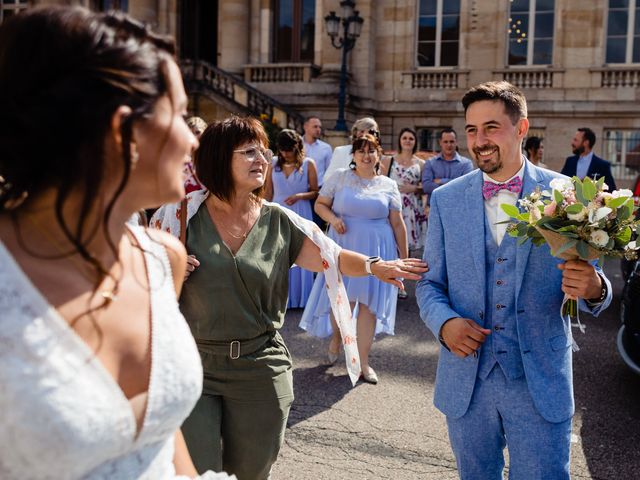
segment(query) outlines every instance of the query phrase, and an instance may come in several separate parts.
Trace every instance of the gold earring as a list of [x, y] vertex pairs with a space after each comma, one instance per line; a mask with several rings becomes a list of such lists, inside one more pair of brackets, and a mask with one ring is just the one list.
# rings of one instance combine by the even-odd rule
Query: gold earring
[[135, 169], [139, 160], [139, 155], [136, 144], [132, 144], [131, 147], [131, 152], [130, 156], [131, 166], [132, 170]]

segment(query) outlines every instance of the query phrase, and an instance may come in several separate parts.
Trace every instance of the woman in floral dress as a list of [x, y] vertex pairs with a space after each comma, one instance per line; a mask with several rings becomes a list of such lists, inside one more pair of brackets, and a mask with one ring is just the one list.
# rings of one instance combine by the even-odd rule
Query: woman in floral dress
[[[402, 216], [406, 227], [408, 244], [411, 255], [420, 255], [422, 252], [414, 253], [424, 247], [427, 219], [424, 213], [422, 198], [421, 175], [425, 162], [415, 155], [417, 148], [417, 136], [415, 131], [409, 128], [403, 128], [400, 133], [398, 143], [398, 154], [392, 157], [386, 157], [382, 160], [383, 174], [387, 175], [397, 183], [402, 199]], [[408, 296], [404, 290], [399, 290], [399, 298], [404, 299]]]

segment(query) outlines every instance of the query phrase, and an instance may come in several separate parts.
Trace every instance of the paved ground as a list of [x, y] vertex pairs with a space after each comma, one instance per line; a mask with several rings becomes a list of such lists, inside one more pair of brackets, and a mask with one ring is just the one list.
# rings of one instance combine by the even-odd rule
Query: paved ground
[[[375, 342], [371, 363], [379, 374], [380, 383], [376, 386], [361, 383], [352, 389], [343, 366], [328, 367], [324, 365], [327, 343], [307, 336], [297, 326], [301, 311], [289, 312], [283, 333], [295, 359], [294, 379], [296, 399], [291, 412], [285, 442], [272, 476], [273, 480], [449, 479], [457, 478], [455, 461], [449, 447], [444, 417], [431, 405], [438, 350], [437, 344], [420, 319], [411, 287], [411, 298], [399, 304], [395, 337], [381, 337]], [[616, 298], [608, 312], [597, 320], [585, 314], [582, 318], [587, 326], [587, 334], [575, 334], [581, 349], [574, 357], [574, 375], [576, 407], [573, 430], [572, 477], [576, 479], [640, 479], [640, 377], [633, 374], [624, 366], [616, 351], [615, 338], [619, 322], [619, 300], [622, 284], [616, 262], [606, 266], [608, 273], [614, 279]]]

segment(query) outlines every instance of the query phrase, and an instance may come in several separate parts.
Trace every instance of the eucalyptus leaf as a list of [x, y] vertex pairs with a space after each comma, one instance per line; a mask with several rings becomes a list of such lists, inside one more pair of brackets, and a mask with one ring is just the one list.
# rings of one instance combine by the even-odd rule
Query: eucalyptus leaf
[[615, 198], [611, 199], [608, 203], [608, 206], [614, 209], [618, 208], [624, 204], [627, 200], [627, 198], [625, 197], [617, 197], [619, 198]]
[[564, 199], [560, 191], [554, 189], [553, 191], [553, 195], [554, 199], [559, 206], [563, 201]]
[[527, 233], [529, 226], [526, 224], [522, 223], [517, 225], [517, 231], [519, 236], [525, 236]]
[[615, 240], [619, 243], [623, 245], [625, 245], [629, 243], [631, 239], [632, 231], [630, 227], [625, 227], [621, 232], [616, 235]]
[[625, 202], [625, 206], [627, 206], [633, 213], [634, 206], [635, 208], [634, 200], [632, 197], [628, 197]]
[[579, 242], [575, 239], [571, 239], [566, 242], [555, 252], [554, 253], [555, 257], [563, 253], [569, 249], [575, 246]]
[[579, 203], [578, 203], [571, 205], [566, 208], [566, 212], [570, 214], [577, 214], [583, 211], [584, 205]]
[[528, 239], [529, 238], [525, 236], [518, 239], [517, 244], [519, 246], [523, 245]]
[[592, 179], [586, 176], [583, 182], [583, 196], [584, 196], [586, 200], [590, 201], [594, 199], [596, 195], [597, 192], [596, 187]]
[[572, 177], [574, 178], [574, 182], [576, 195], [576, 199], [581, 203], [584, 205], [588, 205], [588, 200], [584, 197], [583, 190], [583, 185], [581, 181], [576, 177]]
[[626, 203], [625, 205], [624, 205], [617, 209], [617, 213], [616, 216], [619, 221], [627, 220], [627, 219], [631, 217], [632, 213], [632, 209], [627, 207]]
[[509, 217], [516, 218], [520, 215], [521, 212], [519, 210], [516, 206], [508, 204], [501, 204], [500, 206], [502, 209]]
[[584, 241], [578, 241], [576, 245], [576, 249], [579, 255], [583, 260], [587, 260], [589, 256], [589, 245]]

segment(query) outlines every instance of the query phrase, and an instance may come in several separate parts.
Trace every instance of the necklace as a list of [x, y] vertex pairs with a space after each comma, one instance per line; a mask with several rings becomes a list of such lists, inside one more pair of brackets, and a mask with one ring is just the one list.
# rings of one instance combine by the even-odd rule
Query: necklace
[[[231, 236], [236, 239], [246, 239], [248, 234], [250, 230], [250, 216], [251, 212], [250, 209], [247, 213], [245, 224], [245, 228], [244, 232], [239, 235], [235, 234], [229, 230], [225, 223], [221, 220], [221, 215], [218, 215], [218, 221], [222, 227], [224, 231]], [[217, 209], [221, 212], [223, 210]]]
[[[72, 256], [65, 253], [64, 249], [60, 244], [49, 232], [38, 225], [28, 213], [27, 218], [34, 228], [46, 238], [50, 242], [60, 255], [64, 256], [69, 259], [78, 272], [88, 281], [95, 285], [96, 282], [94, 278], [85, 271], [86, 266], [77, 259]], [[105, 302], [104, 306], [108, 306], [112, 302], [116, 300], [119, 286], [117, 281], [111, 289], [98, 290], [98, 294], [103, 298]], [[98, 285], [98, 287], [104, 282], [103, 278]]]

